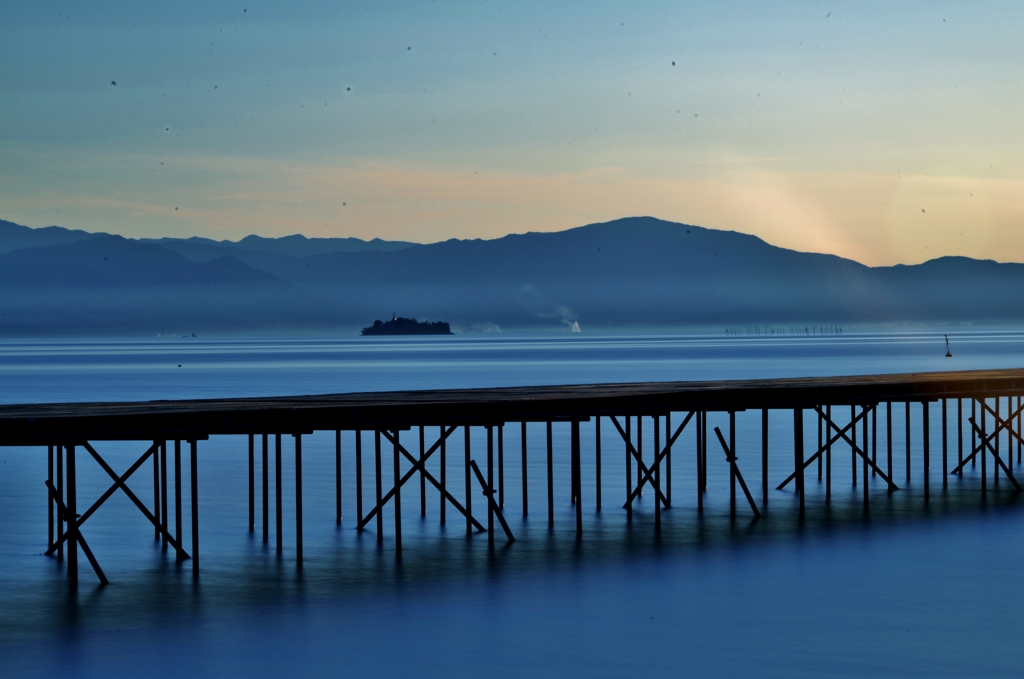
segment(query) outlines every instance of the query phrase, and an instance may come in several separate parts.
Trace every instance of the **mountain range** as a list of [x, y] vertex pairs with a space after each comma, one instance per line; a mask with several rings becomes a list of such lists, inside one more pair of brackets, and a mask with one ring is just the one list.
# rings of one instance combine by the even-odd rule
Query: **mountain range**
[[777, 248], [754, 236], [634, 216], [554, 233], [515, 234], [491, 240], [452, 240], [430, 244], [375, 240], [249, 236], [237, 242], [205, 239], [132, 239], [53, 226], [35, 229], [0, 220], [0, 337], [170, 333], [285, 332], [350, 333], [392, 313], [421, 320], [448, 321], [456, 331], [511, 329], [605, 328], [868, 323], [914, 323], [1013, 322], [1023, 319], [1024, 265], [948, 256], [912, 266], [870, 267], [841, 257]]

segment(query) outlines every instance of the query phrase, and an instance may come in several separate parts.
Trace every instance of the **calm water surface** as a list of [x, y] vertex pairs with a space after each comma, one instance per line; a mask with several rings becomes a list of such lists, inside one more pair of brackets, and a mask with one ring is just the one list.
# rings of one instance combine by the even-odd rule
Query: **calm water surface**
[[[765, 520], [728, 522], [728, 468], [712, 448], [705, 517], [695, 515], [693, 431], [685, 432], [673, 453], [673, 508], [663, 514], [663, 538], [654, 540], [651, 498], [640, 499], [631, 525], [624, 518], [623, 447], [604, 421], [603, 511], [595, 511], [594, 424], [583, 425], [584, 541], [576, 544], [567, 465], [568, 431], [556, 424], [555, 530], [547, 530], [542, 426], [529, 428], [529, 517], [523, 515], [519, 426], [506, 427], [505, 511], [518, 542], [488, 551], [485, 534], [466, 539], [464, 524], [450, 508], [446, 527], [438, 524], [438, 495], [427, 487], [427, 516], [421, 519], [418, 482], [403, 488], [403, 560], [395, 562], [390, 508], [381, 547], [373, 530], [355, 532], [353, 434], [344, 434], [344, 522], [334, 523], [333, 433], [319, 433], [303, 439], [305, 567], [295, 569], [291, 444], [285, 445], [284, 555], [262, 542], [261, 529], [247, 533], [247, 440], [225, 437], [200, 443], [199, 492], [203, 573], [199, 585], [155, 544], [151, 527], [125, 496], [117, 493], [82, 529], [113, 584], [100, 590], [83, 559], [81, 590], [72, 597], [58, 563], [41, 555], [46, 543], [45, 450], [0, 448], [0, 663], [4, 676], [282, 676], [620, 676], [647, 672], [727, 676], [1019, 676], [1024, 663], [1021, 615], [1024, 608], [1024, 510], [1004, 484], [981, 504], [979, 469], [971, 469], [942, 491], [938, 453], [933, 453], [932, 502], [926, 509], [920, 494], [920, 407], [915, 408], [913, 479], [889, 495], [878, 478], [871, 481], [871, 518], [864, 517], [860, 488], [851, 488], [849, 450], [836, 452], [833, 507], [822, 506], [823, 489], [809, 476], [807, 520], [797, 523], [791, 491], [772, 491]], [[1012, 367], [1024, 366], [1024, 332], [1009, 330], [951, 332], [955, 358], [946, 360], [941, 330], [801, 338], [725, 338], [701, 336], [590, 336], [318, 340], [0, 341], [0, 400], [5, 403], [193, 398], [511, 385], [748, 378]], [[771, 486], [785, 478], [792, 464], [791, 413], [772, 414]], [[752, 486], [758, 485], [759, 413], [739, 414], [739, 462]], [[80, 455], [79, 499], [87, 505], [109, 485], [101, 469]], [[146, 448], [138, 444], [96, 444], [117, 471], [126, 469]], [[462, 479], [461, 434], [449, 444], [449, 479]], [[152, 472], [147, 464], [129, 484], [151, 503]], [[933, 451], [940, 440], [939, 409], [933, 406]], [[483, 432], [473, 432], [474, 458], [484, 450]], [[895, 446], [902, 453], [903, 429], [897, 425]], [[957, 417], [951, 408], [949, 430], [955, 438]], [[455, 481], [452, 493], [461, 500], [465, 490]]]

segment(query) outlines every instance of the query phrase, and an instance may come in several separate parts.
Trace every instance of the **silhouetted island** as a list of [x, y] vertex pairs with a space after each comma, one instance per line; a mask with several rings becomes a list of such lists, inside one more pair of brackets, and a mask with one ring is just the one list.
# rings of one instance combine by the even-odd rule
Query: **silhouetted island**
[[448, 322], [418, 322], [414, 319], [393, 316], [392, 320], [384, 322], [376, 320], [373, 325], [362, 330], [362, 335], [452, 335]]

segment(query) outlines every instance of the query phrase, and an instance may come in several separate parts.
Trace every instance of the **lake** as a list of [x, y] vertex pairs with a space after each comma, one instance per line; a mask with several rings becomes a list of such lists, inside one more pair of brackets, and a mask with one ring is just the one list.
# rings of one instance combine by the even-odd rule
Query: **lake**
[[[602, 511], [595, 511], [594, 423], [582, 424], [584, 538], [577, 544], [569, 493], [568, 426], [555, 424], [555, 527], [547, 528], [543, 424], [528, 427], [529, 516], [523, 517], [519, 424], [506, 426], [505, 513], [517, 542], [489, 550], [484, 533], [467, 539], [464, 522], [449, 508], [447, 525], [438, 525], [438, 495], [428, 484], [426, 517], [420, 517], [419, 483], [403, 488], [403, 558], [396, 561], [389, 508], [382, 546], [372, 529], [356, 532], [353, 433], [343, 433], [343, 523], [334, 525], [334, 432], [319, 432], [303, 439], [305, 562], [295, 566], [291, 439], [284, 441], [284, 554], [262, 541], [258, 506], [256, 533], [247, 532], [247, 439], [223, 436], [199, 443], [202, 576], [199, 582], [153, 539], [153, 529], [125, 496], [118, 492], [82, 528], [112, 584], [102, 590], [83, 559], [79, 592], [71, 596], [60, 564], [40, 554], [46, 549], [46, 450], [0, 447], [0, 662], [6, 676], [480, 676], [620, 676], [644, 672], [725, 676], [1018, 676], [1024, 656], [1017, 626], [1024, 597], [1024, 512], [1005, 479], [981, 502], [979, 465], [943, 485], [937, 460], [940, 420], [933, 405], [931, 504], [922, 503], [920, 435], [913, 436], [913, 477], [889, 495], [881, 479], [871, 479], [871, 514], [864, 516], [860, 486], [850, 486], [849, 448], [836, 447], [831, 507], [814, 475], [808, 475], [807, 518], [798, 522], [792, 489], [771, 492], [767, 515], [756, 523], [743, 510], [735, 524], [728, 520], [728, 466], [712, 439], [704, 516], [696, 515], [693, 431], [685, 432], [673, 452], [673, 507], [663, 513], [661, 539], [655, 539], [650, 493], [637, 501], [632, 523], [624, 513], [623, 444], [603, 422]], [[445, 338], [53, 340], [0, 340], [0, 403], [203, 398], [523, 385], [785, 377], [1021, 367], [1024, 363], [1024, 332], [1018, 328], [897, 328], [823, 336], [738, 337], [661, 334], [467, 335]], [[750, 486], [759, 485], [760, 412], [738, 414], [737, 451]], [[792, 470], [792, 412], [770, 416], [772, 488]], [[79, 502], [87, 507], [110, 480], [91, 460], [79, 456]], [[119, 473], [146, 449], [145, 444], [98, 442], [96, 446]], [[448, 445], [449, 479], [462, 479], [461, 432]], [[148, 463], [128, 484], [151, 503], [152, 472]], [[364, 435], [365, 498], [372, 497], [372, 438]], [[484, 450], [484, 430], [472, 430], [472, 450]], [[902, 426], [895, 426], [895, 450], [903, 451]], [[709, 414], [710, 426], [724, 426], [728, 416]], [[947, 331], [955, 357], [944, 358]], [[919, 428], [920, 406], [911, 415]]]

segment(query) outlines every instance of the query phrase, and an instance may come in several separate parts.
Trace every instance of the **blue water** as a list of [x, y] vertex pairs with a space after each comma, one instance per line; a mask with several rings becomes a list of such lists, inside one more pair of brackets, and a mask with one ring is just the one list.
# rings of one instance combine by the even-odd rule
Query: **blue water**
[[[82, 528], [112, 584], [101, 590], [83, 559], [79, 593], [70, 595], [59, 563], [41, 555], [46, 545], [45, 450], [0, 447], [0, 664], [4, 676], [325, 676], [620, 676], [645, 672], [726, 676], [1020, 676], [1024, 652], [1018, 642], [1024, 595], [1024, 512], [1005, 481], [981, 503], [979, 466], [941, 488], [939, 405], [932, 406], [932, 502], [921, 495], [920, 405], [914, 409], [912, 480], [904, 482], [902, 406], [894, 411], [897, 493], [889, 495], [879, 478], [870, 480], [870, 516], [864, 517], [861, 486], [851, 487], [849, 449], [835, 452], [832, 507], [826, 508], [815, 475], [808, 476], [808, 518], [798, 522], [791, 490], [771, 492], [767, 516], [753, 523], [742, 502], [739, 521], [728, 521], [728, 468], [712, 447], [705, 515], [697, 517], [692, 429], [683, 434], [673, 453], [673, 508], [663, 513], [662, 538], [656, 541], [649, 493], [637, 502], [632, 524], [622, 511], [624, 451], [607, 420], [603, 421], [602, 511], [595, 511], [594, 423], [583, 424], [584, 540], [576, 543], [569, 491], [568, 429], [555, 425], [555, 529], [547, 529], [543, 426], [529, 427], [529, 517], [522, 517], [519, 425], [505, 428], [505, 514], [518, 541], [489, 550], [485, 534], [466, 539], [464, 521], [449, 507], [446, 527], [438, 524], [438, 496], [428, 485], [426, 517], [421, 519], [418, 481], [402, 488], [404, 558], [395, 560], [391, 507], [385, 513], [383, 546], [377, 544], [373, 522], [363, 534], [355, 532], [353, 434], [343, 434], [344, 523], [334, 525], [333, 432], [303, 438], [305, 563], [300, 571], [294, 563], [293, 461], [290, 437], [284, 444], [284, 555], [262, 542], [258, 506], [256, 534], [247, 531], [247, 440], [225, 436], [200, 443], [199, 490], [202, 577], [199, 584], [153, 541], [153, 530], [128, 499], [118, 492]], [[946, 360], [941, 329], [807, 338], [727, 338], [703, 336], [594, 336], [315, 340], [0, 341], [0, 401], [7, 403], [270, 395], [481, 386], [828, 375], [1024, 366], [1024, 333], [1013, 330], [962, 330], [950, 335], [955, 358]], [[738, 414], [738, 462], [755, 494], [759, 489], [760, 413]], [[792, 413], [772, 413], [770, 462], [773, 488], [792, 467]], [[92, 461], [79, 455], [79, 505], [103, 493], [110, 481]], [[120, 473], [145, 450], [145, 445], [97, 442], [96, 447]], [[448, 442], [449, 488], [462, 501], [462, 432]], [[152, 470], [147, 463], [129, 483], [145, 502], [152, 502]], [[372, 440], [364, 439], [365, 497], [372, 497]], [[473, 431], [472, 456], [482, 462], [483, 431]], [[185, 474], [185, 545], [190, 545]], [[952, 403], [948, 431], [955, 439], [956, 421]], [[644, 439], [648, 455], [653, 434], [647, 421]], [[710, 425], [725, 426], [727, 417], [710, 415]], [[405, 445], [417, 447], [416, 432], [408, 432]], [[808, 446], [817, 434], [807, 419]]]

